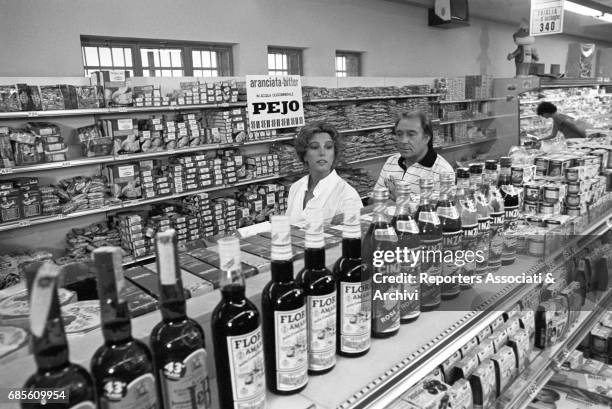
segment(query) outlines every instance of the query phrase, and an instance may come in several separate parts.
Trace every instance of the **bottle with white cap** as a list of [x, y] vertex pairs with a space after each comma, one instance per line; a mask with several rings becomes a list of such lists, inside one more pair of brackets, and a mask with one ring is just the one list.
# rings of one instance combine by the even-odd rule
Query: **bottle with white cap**
[[242, 274], [239, 239], [235, 237], [226, 237], [218, 240], [218, 248], [220, 263], [220, 285], [222, 298], [213, 311], [211, 321], [220, 408], [246, 407], [256, 409], [261, 409], [266, 407], [265, 395], [266, 390], [263, 343], [259, 310], [245, 295], [245, 282]]
[[150, 336], [150, 343], [157, 375], [159, 392], [165, 407], [179, 406], [197, 409], [206, 409], [211, 407], [211, 402], [204, 333], [201, 325], [186, 315], [186, 305], [179, 264], [176, 233], [173, 228], [166, 231], [157, 233], [155, 242], [157, 269], [159, 273], [160, 309], [162, 320], [153, 329]]
[[293, 256], [291, 241], [289, 217], [282, 215], [270, 216], [271, 228], [271, 280], [267, 283], [262, 292], [262, 314], [266, 368], [267, 386], [272, 392], [285, 395], [297, 393], [305, 388], [308, 382], [307, 326], [305, 300], [304, 292], [294, 279]]
[[342, 255], [335, 264], [333, 270], [337, 280], [337, 298], [338, 302], [337, 313], [337, 351], [339, 355], [350, 357], [356, 357], [364, 355], [369, 351], [371, 343], [371, 279], [364, 268], [361, 256], [361, 242], [360, 207], [358, 202], [351, 202], [344, 210], [342, 249]]
[[298, 275], [298, 282], [304, 290], [306, 297], [306, 305], [308, 336], [307, 346], [309, 365], [309, 373], [314, 375], [326, 373], [333, 369], [336, 363], [336, 279], [330, 270], [326, 268], [323, 226], [323, 213], [319, 210], [310, 212], [307, 218], [304, 267]]

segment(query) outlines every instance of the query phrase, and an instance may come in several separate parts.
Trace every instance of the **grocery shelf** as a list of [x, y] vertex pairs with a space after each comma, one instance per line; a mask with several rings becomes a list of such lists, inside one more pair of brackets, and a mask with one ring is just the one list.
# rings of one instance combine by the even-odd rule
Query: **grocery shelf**
[[283, 176], [277, 175], [255, 178], [238, 182], [234, 184], [226, 184], [203, 189], [196, 190], [148, 199], [140, 199], [125, 201], [120, 204], [102, 207], [74, 213], [46, 216], [28, 219], [24, 219], [14, 222], [0, 224], [0, 232], [18, 229], [43, 224], [56, 222], [64, 220], [99, 214], [114, 211], [132, 208], [166, 201], [196, 194], [212, 192], [236, 187], [246, 185], [274, 180], [281, 178]]
[[465, 103], [480, 102], [495, 101], [502, 100], [506, 100], [506, 98], [504, 97], [490, 97], [488, 98], [477, 98], [473, 99], [453, 100], [440, 100], [436, 102], [439, 104], [450, 104]]
[[246, 107], [246, 102], [232, 102], [230, 103], [200, 104], [194, 105], [173, 105], [154, 107], [121, 107], [101, 108], [83, 109], [61, 110], [39, 111], [0, 112], [0, 119], [36, 118], [41, 117], [63, 117], [78, 116], [97, 115], [120, 114], [140, 113], [145, 112], [174, 111], [182, 111], [204, 109], [213, 109], [239, 107]]
[[438, 123], [440, 126], [458, 123], [472, 122], [481, 121], [491, 120], [491, 119], [507, 117], [513, 117], [516, 115], [514, 114], [500, 114], [498, 115], [491, 115], [477, 118], [463, 119], [456, 120], [440, 121]]
[[438, 150], [447, 150], [458, 149], [471, 146], [478, 144], [495, 141], [496, 140], [500, 138], [498, 137], [493, 137], [491, 138], [486, 138], [470, 141], [455, 144], [441, 145], [434, 147]]
[[527, 115], [520, 115], [519, 119], [525, 119], [538, 117], [540, 115], [534, 114], [529, 114]]
[[398, 152], [390, 152], [385, 154], [381, 155], [374, 156], [357, 159], [345, 162], [346, 163], [341, 164], [341, 166], [344, 166], [359, 163], [377, 160], [384, 159], [386, 159]]
[[434, 97], [438, 97], [443, 94], [429, 93], [431, 94], [411, 94], [391, 96], [377, 96], [359, 97], [337, 98], [327, 98], [305, 99], [302, 101], [305, 103], [314, 103], [337, 102], [366, 101], [373, 100], [405, 99], [415, 98]]
[[570, 329], [571, 333], [566, 333], [563, 339], [548, 349], [542, 350], [536, 350], [537, 355], [530, 363], [525, 370], [509, 387], [503, 395], [499, 397], [496, 403], [497, 408], [522, 409], [526, 408], [536, 394], [548, 381], [554, 373], [555, 367], [560, 366], [571, 351], [575, 350], [580, 343], [590, 330], [605, 313], [612, 300], [612, 290], [607, 290], [598, 300], [586, 300], [589, 304], [584, 306], [577, 320]]
[[608, 86], [612, 86], [612, 82], [598, 82], [590, 80], [581, 80], [573, 78], [566, 78], [562, 79], [545, 81], [540, 81], [540, 88], [574, 88], [585, 87]]
[[338, 132], [341, 134], [369, 131], [374, 130], [378, 130], [382, 129], [393, 128], [394, 124], [379, 124], [381, 125], [376, 125], [368, 127], [349, 129], [339, 130]]
[[0, 168], [0, 176], [7, 175], [36, 172], [48, 170], [69, 168], [116, 162], [136, 160], [190, 153], [227, 148], [239, 148], [243, 146], [247, 146], [272, 143], [293, 140], [295, 135], [264, 139], [239, 143], [225, 143], [202, 145], [191, 147], [176, 149], [126, 154], [119, 154], [112, 156], [106, 156], [91, 158], [78, 158], [60, 162], [48, 163], [26, 166], [21, 166], [10, 168]]

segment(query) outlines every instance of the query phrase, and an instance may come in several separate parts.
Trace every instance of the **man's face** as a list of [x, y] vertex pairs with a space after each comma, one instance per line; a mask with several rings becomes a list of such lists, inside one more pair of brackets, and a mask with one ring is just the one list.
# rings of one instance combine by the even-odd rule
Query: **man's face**
[[403, 157], [407, 160], [417, 161], [428, 149], [429, 136], [424, 133], [418, 118], [412, 118], [410, 119], [404, 119], [400, 120], [395, 130], [395, 134], [397, 139], [397, 147], [402, 157]]

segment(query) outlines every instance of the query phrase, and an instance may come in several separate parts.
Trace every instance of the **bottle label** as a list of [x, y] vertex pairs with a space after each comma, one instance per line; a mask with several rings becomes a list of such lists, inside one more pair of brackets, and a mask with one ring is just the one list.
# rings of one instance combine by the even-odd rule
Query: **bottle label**
[[513, 221], [517, 219], [518, 219], [518, 205], [516, 206], [509, 206], [505, 207], [505, 211], [504, 216], [505, 216], [505, 220]]
[[392, 332], [398, 329], [400, 324], [399, 301], [397, 295], [402, 289], [402, 284], [390, 283], [384, 278], [387, 276], [398, 276], [401, 272], [399, 264], [393, 263], [374, 268], [374, 275], [379, 275], [381, 278], [378, 283], [373, 282], [372, 287], [373, 294], [372, 297], [372, 330], [378, 333], [383, 333]]
[[502, 261], [510, 261], [514, 260], [516, 252], [516, 240], [515, 235], [517, 228], [518, 210], [518, 206], [505, 207], [504, 233], [503, 240]]
[[413, 219], [410, 220], [397, 220], [396, 224], [398, 233], [399, 232], [417, 234], [419, 233], [419, 230], [417, 222]]
[[479, 232], [483, 233], [484, 232], [488, 232], [490, 229], [490, 224], [491, 220], [488, 216], [487, 218], [478, 218], [478, 228]]
[[462, 208], [466, 209], [468, 212], [472, 213], [476, 212], [476, 207], [474, 202], [471, 198], [467, 197], [463, 200], [460, 200], [460, 204]]
[[84, 401], [70, 407], [70, 409], [95, 409], [96, 407], [94, 403], [90, 401]]
[[263, 340], [260, 326], [252, 332], [246, 334], [235, 336], [227, 336], [227, 342], [231, 375], [232, 391], [235, 409], [252, 409], [265, 407], [265, 380], [264, 363]]
[[400, 302], [400, 319], [409, 319], [414, 318], [420, 314], [420, 302], [421, 298], [420, 293], [419, 274], [421, 270], [420, 260], [418, 257], [413, 259], [411, 255], [415, 253], [420, 249], [416, 248], [408, 250], [409, 257], [410, 259], [408, 263], [401, 263], [400, 266], [403, 277], [412, 279], [412, 281], [406, 279], [403, 284], [403, 297]]
[[478, 218], [478, 230], [477, 251], [480, 251], [483, 256], [476, 261], [476, 271], [480, 273], [487, 270], [489, 261], [490, 235], [490, 218]]
[[501, 213], [491, 213], [491, 223], [492, 227], [497, 228], [501, 227], [503, 225], [505, 213], [503, 212], [499, 212]]
[[393, 242], [397, 241], [397, 236], [395, 230], [390, 225], [389, 227], [382, 229], [375, 229], [374, 234], [375, 239], [379, 241], [393, 241]]
[[128, 384], [120, 380], [111, 378], [105, 381], [103, 389], [103, 395], [100, 401], [101, 409], [153, 409], [158, 407], [156, 393], [155, 379], [153, 373], [147, 373], [135, 379]]
[[[424, 239], [422, 241], [424, 256], [423, 254], [422, 273], [429, 277], [436, 277], [442, 275], [442, 270], [441, 266], [442, 260], [442, 238], [432, 239]], [[436, 306], [441, 302], [441, 286], [434, 283], [426, 282], [421, 284], [421, 292], [422, 298], [421, 305], [425, 307]]]
[[[456, 264], [455, 256], [456, 252], [461, 249], [462, 241], [462, 229], [454, 232], [442, 232], [442, 247], [444, 251], [444, 255], [442, 267], [442, 276], [454, 276], [458, 275], [460, 267]], [[442, 286], [442, 294], [454, 294], [459, 292], [459, 284], [450, 283], [448, 284], [444, 283]]]
[[444, 217], [450, 219], [459, 219], [459, 213], [456, 207], [455, 206], [443, 207], [441, 206], [436, 209], [437, 213], [439, 217]]
[[308, 353], [309, 369], [315, 371], [328, 369], [334, 366], [336, 361], [335, 357], [336, 349], [336, 292], [322, 296], [307, 296], [308, 342]]
[[[478, 224], [471, 225], [462, 225], [462, 248], [465, 252], [466, 250], [473, 251], [477, 244], [478, 236]], [[466, 276], [473, 276], [476, 266], [474, 258], [466, 258], [464, 266], [460, 267], [459, 273]]]
[[340, 350], [345, 353], [360, 353], [370, 348], [371, 316], [371, 284], [369, 280], [362, 282], [340, 282], [340, 298], [339, 303], [341, 320], [339, 329], [340, 333]]
[[430, 212], [428, 211], [423, 211], [419, 213], [419, 222], [433, 224], [431, 225], [436, 225], [436, 226], [440, 224], [440, 221], [438, 215], [435, 211]]
[[164, 407], [170, 407], [178, 409], [205, 409], [211, 407], [211, 397], [209, 385], [209, 379], [206, 365], [207, 353], [204, 347], [194, 351], [186, 358], [182, 361], [169, 361], [163, 365], [160, 371], [160, 380]]
[[277, 388], [282, 391], [292, 391], [300, 388], [308, 383], [308, 377], [307, 373], [308, 367], [307, 340], [306, 307], [303, 306], [297, 309], [289, 311], [274, 311], [275, 323], [276, 353], [276, 365], [277, 371], [276, 376], [277, 384]]

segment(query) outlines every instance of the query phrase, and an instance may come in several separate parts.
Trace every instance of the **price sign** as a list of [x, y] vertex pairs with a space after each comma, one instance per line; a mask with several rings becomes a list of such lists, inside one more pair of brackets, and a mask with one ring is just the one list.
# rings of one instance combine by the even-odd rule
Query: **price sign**
[[563, 32], [564, 0], [531, 0], [530, 29], [530, 35], [534, 36], [554, 34], [559, 34]]
[[36, 111], [31, 111], [29, 112], [28, 113], [28, 117], [38, 117], [39, 115], [40, 114]]
[[22, 220], [18, 222], [18, 226], [21, 227], [26, 227], [31, 225], [31, 224], [30, 220], [29, 220], [25, 219], [27, 220]]
[[13, 172], [13, 168], [0, 168], [0, 175], [12, 174]]
[[71, 166], [71, 162], [69, 161], [64, 161], [66, 162], [62, 162], [62, 167], [69, 167]]

